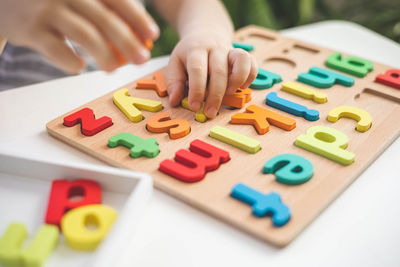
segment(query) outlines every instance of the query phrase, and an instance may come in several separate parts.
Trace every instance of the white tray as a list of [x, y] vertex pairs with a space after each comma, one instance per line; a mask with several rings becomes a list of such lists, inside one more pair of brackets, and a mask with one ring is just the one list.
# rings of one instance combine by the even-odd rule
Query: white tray
[[61, 235], [54, 251], [47, 260], [45, 267], [69, 267], [92, 266], [99, 267], [122, 266], [117, 263], [134, 256], [128, 250], [135, 227], [137, 221], [146, 204], [152, 195], [152, 180], [149, 175], [137, 172], [86, 164], [72, 165], [61, 163], [16, 157], [11, 155], [0, 154], [0, 236], [4, 233], [8, 225], [12, 222], [21, 222], [26, 225], [28, 232], [28, 239], [24, 242], [26, 246], [39, 228], [43, 224], [52, 180], [59, 179], [90, 179], [98, 182], [102, 189], [102, 203], [112, 207], [118, 212], [118, 216], [109, 232], [97, 249], [92, 252], [83, 252], [72, 249], [66, 243], [66, 239]]

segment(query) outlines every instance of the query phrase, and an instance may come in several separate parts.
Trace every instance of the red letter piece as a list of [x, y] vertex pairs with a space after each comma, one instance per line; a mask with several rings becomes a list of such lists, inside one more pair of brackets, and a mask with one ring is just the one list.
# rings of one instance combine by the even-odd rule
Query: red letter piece
[[391, 70], [387, 70], [385, 74], [381, 74], [376, 77], [375, 82], [387, 85], [388, 86], [398, 89], [400, 89], [400, 70], [396, 69], [389, 69]]
[[[48, 204], [45, 220], [46, 224], [53, 224], [59, 226], [61, 220], [64, 214], [68, 211], [74, 208], [86, 205], [93, 204], [101, 204], [101, 187], [97, 182], [89, 180], [85, 180], [80, 180], [71, 181], [65, 180], [54, 180], [52, 183]], [[75, 201], [69, 199], [75, 196], [82, 196], [82, 199]]]
[[81, 124], [81, 133], [87, 136], [92, 136], [113, 125], [111, 117], [104, 116], [96, 120], [92, 109], [88, 108], [84, 108], [64, 118], [64, 126], [71, 127], [79, 123]]
[[153, 79], [142, 79], [138, 81], [137, 80], [136, 89], [151, 89], [156, 90], [157, 94], [161, 97], [167, 96], [167, 92], [166, 79], [164, 75], [161, 71], [158, 71], [153, 74]]
[[228, 152], [197, 139], [190, 143], [190, 151], [184, 150], [182, 149], [176, 152], [175, 157], [175, 162], [171, 160], [167, 159], [160, 163], [159, 170], [175, 178], [184, 182], [197, 182], [203, 179], [206, 173], [217, 169], [221, 163], [224, 163], [230, 160], [230, 156]]

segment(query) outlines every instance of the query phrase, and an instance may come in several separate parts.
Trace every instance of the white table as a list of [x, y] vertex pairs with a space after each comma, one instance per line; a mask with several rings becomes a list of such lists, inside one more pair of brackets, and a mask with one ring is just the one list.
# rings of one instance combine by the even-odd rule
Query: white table
[[[400, 140], [397, 140], [331, 205], [289, 246], [283, 249], [278, 249], [254, 238], [179, 201], [157, 190], [145, 214], [140, 220], [140, 227], [131, 248], [133, 258], [128, 266], [282, 266], [400, 266], [400, 161]], [[28, 155], [40, 158], [55, 158], [66, 161], [104, 164], [49, 136], [45, 130], [46, 122], [112, 90], [167, 64], [168, 58], [162, 57], [151, 61], [142, 66], [126, 66], [110, 75], [100, 72], [56, 80], [0, 93], [0, 150], [19, 155]], [[315, 24], [283, 31], [284, 35], [331, 48], [400, 68], [400, 45], [352, 23], [334, 21]]]

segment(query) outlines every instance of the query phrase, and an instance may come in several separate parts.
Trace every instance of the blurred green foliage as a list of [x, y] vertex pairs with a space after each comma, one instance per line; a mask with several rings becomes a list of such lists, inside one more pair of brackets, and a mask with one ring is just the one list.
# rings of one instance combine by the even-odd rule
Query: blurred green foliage
[[[400, 43], [400, 0], [222, 0], [227, 8], [236, 29], [251, 24], [258, 25], [272, 29], [277, 30], [324, 20], [345, 20], [355, 22], [396, 41]], [[178, 34], [158, 16], [150, 6], [150, 11], [160, 26], [161, 32], [160, 38], [155, 44], [152, 54], [154, 57], [171, 53], [172, 50], [178, 40]]]

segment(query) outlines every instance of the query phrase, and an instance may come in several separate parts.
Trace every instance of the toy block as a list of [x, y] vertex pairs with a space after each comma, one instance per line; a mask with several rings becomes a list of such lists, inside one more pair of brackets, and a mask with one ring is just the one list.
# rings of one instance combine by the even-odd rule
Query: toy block
[[308, 108], [304, 106], [290, 101], [282, 98], [278, 97], [276, 92], [270, 92], [266, 97], [265, 103], [270, 106], [278, 109], [293, 115], [300, 117], [304, 117], [306, 120], [311, 121], [315, 121], [319, 119], [319, 113], [317, 110], [309, 109]]
[[400, 70], [398, 69], [389, 69], [383, 74], [377, 75], [375, 82], [379, 83], [398, 89], [400, 89]]
[[73, 249], [85, 251], [91, 251], [95, 250], [107, 234], [117, 217], [117, 213], [113, 208], [103, 205], [89, 205], [74, 209], [66, 213], [61, 222], [61, 227], [68, 245]]
[[318, 88], [330, 88], [336, 84], [340, 84], [347, 87], [353, 86], [354, 82], [355, 82], [354, 78], [346, 76], [342, 74], [314, 66], [309, 69], [309, 73], [300, 73], [298, 76], [298, 81], [305, 83]]
[[317, 92], [317, 91], [306, 86], [301, 85], [300, 83], [292, 82], [288, 81], [290, 82], [284, 82], [282, 85], [282, 90], [301, 97], [306, 99], [310, 99], [317, 103], [321, 104], [327, 102], [327, 96], [325, 93]]
[[252, 206], [253, 215], [257, 217], [272, 216], [272, 222], [275, 227], [280, 227], [286, 224], [290, 219], [290, 209], [281, 200], [280, 195], [274, 192], [270, 192], [269, 194], [264, 194], [250, 187], [240, 183], [234, 186], [231, 193], [231, 197], [232, 197], [247, 204]]
[[[205, 114], [204, 113], [204, 101], [200, 110], [196, 111], [195, 116], [195, 120], [202, 123], [207, 121], [207, 118]], [[188, 110], [193, 111], [189, 108], [188, 97], [184, 97], [181, 102], [181, 106]]]
[[278, 83], [282, 81], [281, 76], [277, 74], [267, 71], [263, 69], [259, 68], [257, 76], [250, 86], [251, 89], [266, 89], [270, 88], [276, 83]]
[[231, 94], [232, 95], [225, 94], [222, 101], [222, 105], [231, 106], [231, 107], [240, 108], [245, 107], [243, 106], [251, 100], [251, 89], [247, 88], [246, 89], [242, 89], [238, 88], [235, 93]]
[[22, 243], [23, 243], [27, 236], [27, 231], [25, 225], [22, 223], [11, 223], [7, 228], [5, 232], [2, 236], [0, 240], [0, 264], [4, 266], [13, 266], [17, 267], [22, 265], [21, 250]]
[[277, 181], [284, 184], [293, 185], [303, 184], [312, 178], [313, 174], [313, 166], [311, 162], [305, 158], [301, 156], [294, 154], [281, 154], [272, 158], [266, 162], [263, 168], [263, 174], [275, 174]]
[[[100, 204], [102, 199], [101, 194], [101, 187], [97, 182], [89, 180], [79, 179], [81, 180], [70, 181], [63, 179], [55, 180], [52, 183], [45, 219], [46, 224], [51, 224], [59, 226], [59, 224], [65, 212], [72, 209], [82, 206], [92, 204]], [[80, 196], [83, 198], [75, 202], [69, 199], [75, 196]]]
[[167, 90], [166, 79], [162, 71], [158, 71], [153, 74], [153, 79], [141, 79], [137, 81], [136, 85], [136, 89], [148, 89], [155, 90], [160, 97], [165, 97], [167, 94]]
[[365, 132], [369, 130], [372, 124], [372, 118], [370, 114], [366, 111], [362, 109], [350, 106], [339, 106], [329, 111], [328, 115], [327, 120], [334, 123], [338, 120], [343, 117], [350, 118], [355, 120], [358, 122], [357, 125], [356, 130], [360, 132]]
[[144, 139], [130, 133], [120, 133], [108, 139], [108, 147], [113, 148], [119, 146], [123, 146], [130, 149], [130, 156], [133, 158], [139, 158], [137, 157], [145, 156], [149, 158], [153, 158], [157, 156], [160, 152], [158, 144], [156, 139], [152, 138]]
[[190, 183], [202, 180], [205, 176], [206, 172], [209, 172], [218, 169], [220, 164], [224, 163], [230, 160], [230, 156], [228, 152], [219, 148], [197, 139], [190, 143], [189, 151], [182, 149], [176, 152], [174, 161], [167, 159], [160, 163], [159, 170], [181, 181]]
[[113, 101], [116, 106], [133, 122], [138, 122], [142, 120], [143, 116], [140, 110], [144, 110], [154, 112], [160, 111], [162, 108], [162, 104], [160, 101], [156, 101], [142, 98], [133, 97], [129, 95], [128, 89], [124, 88], [115, 92], [113, 96]]
[[339, 53], [335, 52], [328, 57], [325, 63], [328, 67], [356, 76], [361, 78], [366, 76], [370, 72], [373, 70], [373, 63], [365, 59], [360, 58], [352, 56], [344, 57]]
[[63, 126], [71, 127], [79, 123], [81, 124], [81, 133], [87, 136], [92, 136], [113, 125], [112, 119], [108, 116], [104, 116], [96, 120], [93, 110], [89, 108], [84, 108], [63, 118]]
[[59, 230], [57, 226], [51, 225], [42, 225], [33, 240], [29, 247], [22, 252], [22, 259], [24, 263], [24, 266], [29, 267], [38, 267], [43, 266], [46, 260], [50, 255], [54, 249], [58, 241], [59, 235]]
[[343, 165], [349, 165], [353, 163], [355, 159], [355, 155], [353, 153], [346, 150], [348, 143], [348, 137], [343, 133], [335, 129], [329, 127], [321, 126], [315, 126], [309, 128], [306, 133], [307, 134], [302, 134], [297, 137], [295, 143], [296, 146], [334, 161]]
[[155, 133], [161, 133], [168, 132], [171, 139], [176, 139], [181, 138], [189, 134], [191, 129], [190, 125], [188, 121], [184, 119], [171, 119], [168, 112], [160, 112], [147, 120], [146, 126], [148, 131]]
[[240, 43], [236, 42], [232, 42], [234, 43], [232, 44], [234, 48], [240, 48], [248, 52], [250, 52], [254, 50], [254, 46], [250, 44]]
[[257, 152], [261, 149], [260, 142], [252, 138], [251, 138], [239, 133], [220, 126], [215, 126], [211, 128], [209, 136], [223, 142], [231, 145], [249, 153], [253, 153], [253, 154]]
[[238, 113], [232, 116], [230, 123], [235, 124], [246, 124], [254, 126], [258, 134], [263, 135], [269, 131], [269, 123], [284, 130], [289, 131], [293, 130], [296, 126], [296, 121], [293, 119], [274, 112], [263, 108], [256, 105], [251, 105], [246, 108], [246, 113]]
[[25, 225], [22, 223], [11, 223], [0, 240], [0, 264], [3, 266], [15, 266], [38, 267], [43, 266], [43, 265], [50, 254], [53, 250], [58, 240], [59, 232], [58, 227], [53, 225], [42, 225], [29, 246], [23, 250], [22, 245], [27, 236], [27, 231]]

